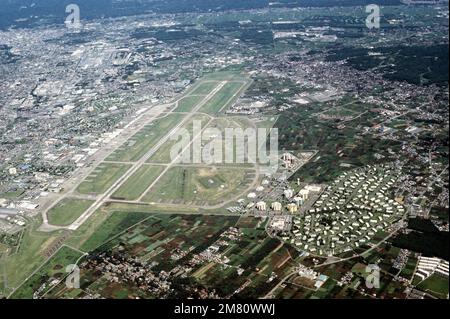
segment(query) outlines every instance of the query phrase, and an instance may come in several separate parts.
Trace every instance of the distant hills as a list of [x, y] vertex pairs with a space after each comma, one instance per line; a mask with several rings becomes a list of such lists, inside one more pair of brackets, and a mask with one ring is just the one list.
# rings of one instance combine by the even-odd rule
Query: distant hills
[[[316, 7], [349, 6], [365, 5], [375, 3], [382, 5], [397, 5], [401, 4], [400, 0], [235, 0], [231, 1], [226, 0], [107, 0], [77, 0], [76, 4], [81, 8], [81, 16], [83, 20], [114, 17], [138, 15], [152, 12], [163, 13], [204, 12], [231, 10], [259, 9], [271, 7], [279, 8], [286, 7]], [[28, 28], [44, 24], [63, 24], [66, 16], [65, 7], [75, 1], [72, 0], [10, 0], [2, 2], [0, 13], [0, 29], [15, 27]]]

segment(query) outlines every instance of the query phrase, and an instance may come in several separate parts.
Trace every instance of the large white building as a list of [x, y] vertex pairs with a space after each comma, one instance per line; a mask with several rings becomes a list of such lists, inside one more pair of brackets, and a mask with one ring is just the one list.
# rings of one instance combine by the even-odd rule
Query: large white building
[[300, 191], [298, 195], [304, 200], [302, 201], [306, 201], [308, 199], [310, 191], [309, 193], [309, 190], [305, 189], [303, 189], [301, 190]]
[[281, 211], [282, 209], [282, 204], [278, 202], [273, 202], [271, 206], [272, 210], [277, 211]]
[[256, 203], [256, 208], [260, 211], [265, 211], [267, 208], [267, 206], [265, 202], [263, 201], [259, 201], [261, 202]]

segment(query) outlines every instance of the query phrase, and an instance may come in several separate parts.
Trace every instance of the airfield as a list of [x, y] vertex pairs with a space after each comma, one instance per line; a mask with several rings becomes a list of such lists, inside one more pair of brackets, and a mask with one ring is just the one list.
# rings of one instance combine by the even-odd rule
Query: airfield
[[[176, 136], [182, 129], [192, 133], [194, 122], [201, 123], [201, 133], [210, 128], [222, 130], [229, 127], [246, 129], [250, 127], [257, 128], [258, 124], [245, 118], [225, 116], [225, 111], [251, 85], [251, 80], [243, 73], [231, 71], [211, 73], [195, 83], [183, 94], [165, 105], [156, 106], [139, 116], [135, 122], [113, 141], [107, 152], [103, 150], [90, 168], [80, 172], [71, 183], [71, 187], [63, 192], [56, 201], [42, 210], [42, 224], [38, 230], [48, 232], [59, 230], [76, 230], [101, 208], [109, 207], [113, 210], [115, 206], [125, 211], [144, 211], [148, 212], [169, 211], [175, 212], [182, 211], [205, 212], [219, 209], [234, 201], [257, 185], [260, 178], [258, 164], [224, 164], [180, 163], [180, 159], [201, 136], [192, 136], [188, 149], [182, 149], [178, 157], [172, 159], [171, 150], [177, 141]], [[267, 126], [267, 121], [261, 121], [263, 126]]]

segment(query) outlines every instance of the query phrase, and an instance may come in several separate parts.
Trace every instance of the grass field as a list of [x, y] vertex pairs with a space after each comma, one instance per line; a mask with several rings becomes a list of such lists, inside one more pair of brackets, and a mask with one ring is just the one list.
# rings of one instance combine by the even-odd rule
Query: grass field
[[89, 252], [95, 249], [100, 245], [127, 228], [155, 214], [171, 214], [175, 213], [184, 214], [191, 214], [197, 211], [192, 208], [181, 208], [177, 207], [176, 209], [167, 206], [157, 205], [135, 204], [117, 203], [111, 202], [97, 210], [85, 223], [74, 232], [66, 242], [67, 245], [84, 251]]
[[242, 91], [245, 84], [238, 82], [229, 82], [224, 85], [216, 94], [203, 105], [199, 111], [209, 114], [217, 114], [228, 106], [238, 97], [238, 92]]
[[249, 186], [254, 177], [254, 172], [249, 170], [230, 168], [215, 168], [207, 167], [203, 168], [195, 167], [172, 167], [144, 197], [144, 202], [156, 202], [180, 204], [214, 205], [240, 194]]
[[84, 211], [92, 205], [93, 201], [76, 199], [72, 198], [66, 198], [59, 203], [48, 212], [48, 219], [50, 224], [60, 226], [67, 226], [74, 222]]
[[29, 299], [33, 298], [33, 294], [45, 283], [48, 285], [41, 291], [40, 295], [44, 294], [48, 290], [53, 287], [49, 283], [54, 280], [63, 280], [66, 275], [66, 268], [68, 265], [75, 264], [82, 255], [82, 253], [65, 246], [64, 246], [52, 257], [32, 276], [17, 289], [12, 296], [12, 298], [25, 299]]
[[188, 112], [192, 111], [192, 109], [204, 99], [204, 96], [201, 96], [198, 95], [194, 96], [188, 96], [180, 100], [177, 107], [174, 111], [177, 112]]
[[[133, 204], [116, 202], [112, 202], [104, 209], [111, 213], [121, 212], [126, 213], [144, 213], [149, 215], [152, 214], [178, 214], [182, 215], [187, 214], [199, 214], [198, 212], [199, 210], [195, 208], [186, 206], [185, 207], [175, 206], [167, 204], [153, 204], [139, 203]], [[223, 215], [223, 211], [220, 211], [220, 213], [213, 212], [209, 213], [209, 211], [201, 214], [202, 215]]]
[[405, 266], [402, 270], [400, 275], [409, 280], [411, 279], [414, 273], [417, 263], [417, 258], [410, 256], [407, 261], [406, 265]]
[[[147, 162], [150, 163], [171, 163], [172, 161], [171, 154], [171, 150], [175, 145], [181, 141], [181, 137], [176, 140], [170, 139], [163, 144], [149, 159]], [[200, 124], [202, 129], [204, 129], [209, 120], [208, 116], [204, 115], [194, 115], [191, 119], [184, 124], [181, 129], [186, 129], [190, 134], [190, 138], [189, 142], [191, 142], [193, 137], [193, 125], [194, 121], [198, 121]], [[181, 133], [180, 129], [177, 134]], [[174, 137], [178, 137], [175, 134]]]
[[[215, 119], [208, 127], [209, 128], [217, 129], [222, 135], [222, 164], [229, 166], [229, 165], [247, 167], [253, 167], [256, 159], [261, 164], [266, 164], [258, 159], [258, 154], [266, 154], [269, 152], [263, 152], [259, 153], [257, 146], [259, 141], [264, 141], [264, 131], [257, 131], [257, 135], [255, 135], [256, 144], [248, 144], [248, 136], [257, 129], [266, 129], [266, 137], [270, 132], [275, 119], [263, 119], [255, 121], [244, 117], [229, 116]], [[240, 129], [244, 135], [244, 139], [238, 145], [236, 136], [227, 136], [226, 129]], [[213, 139], [205, 135], [204, 139], [208, 142]], [[266, 141], [268, 146], [270, 139], [267, 137]], [[237, 155], [239, 151], [240, 159], [238, 160]], [[264, 148], [260, 151], [266, 151]], [[250, 156], [253, 152], [254, 156]], [[250, 131], [245, 131], [250, 128]], [[239, 131], [235, 131], [236, 134]]]
[[447, 297], [449, 293], [449, 286], [448, 277], [446, 278], [442, 276], [435, 274], [434, 274], [429, 277], [420, 283], [418, 286], [419, 289], [429, 293], [434, 296], [438, 297], [439, 298], [447, 298]]
[[149, 186], [159, 174], [163, 171], [163, 167], [157, 166], [143, 165], [130, 177], [128, 179], [113, 195], [112, 197], [117, 199], [134, 200], [138, 198]]
[[189, 208], [183, 209], [166, 207], [159, 205], [143, 205], [137, 204], [109, 203], [107, 207], [103, 207], [93, 215], [91, 216], [89, 220], [78, 229], [68, 241], [69, 244], [86, 252], [90, 252], [96, 249], [103, 244], [132, 226], [158, 214], [170, 215], [175, 213], [182, 214], [190, 214], [195, 213], [195, 209]]
[[77, 189], [77, 192], [81, 194], [101, 194], [108, 190], [130, 167], [130, 165], [123, 164], [109, 163], [102, 163], [81, 183]]
[[[253, 165], [247, 165], [249, 161], [248, 162], [247, 151], [249, 149], [247, 144], [243, 147], [241, 146], [239, 149], [236, 138], [233, 135], [232, 139], [226, 139], [227, 135], [226, 130], [229, 129], [241, 129], [245, 133], [246, 128], [251, 128], [251, 123], [242, 120], [238, 121], [234, 120], [237, 118], [226, 117], [215, 119], [208, 127], [208, 129], [213, 129], [221, 132], [222, 138], [222, 162], [217, 164], [228, 165], [234, 165], [238, 164], [244, 166], [250, 167]], [[215, 133], [213, 136], [207, 136], [206, 133], [204, 137], [207, 143], [208, 143], [217, 137]], [[237, 155], [238, 151], [245, 157], [243, 162], [237, 162]], [[247, 149], [245, 146], [247, 145]]]
[[244, 75], [238, 70], [231, 70], [227, 71], [219, 71], [207, 74], [203, 77], [204, 80], [223, 81], [231, 81], [233, 80], [238, 81], [243, 80], [245, 79], [245, 75]]
[[16, 191], [12, 191], [1, 193], [0, 194], [0, 198], [11, 199], [15, 199], [20, 197], [24, 192], [24, 190], [14, 190]]
[[162, 138], [169, 133], [172, 128], [176, 126], [185, 115], [181, 114], [171, 114], [163, 118], [158, 119], [147, 125], [127, 141], [119, 148], [109, 156], [107, 157], [107, 161], [121, 161], [125, 162], [138, 160], [143, 156]]
[[205, 96], [209, 94], [213, 89], [217, 87], [219, 83], [217, 82], [202, 82], [204, 83], [200, 83], [198, 86], [194, 88], [190, 94], [191, 95], [203, 95]]
[[143, 221], [147, 218], [151, 217], [151, 215], [145, 213], [117, 212], [113, 212], [109, 217], [104, 220], [90, 237], [82, 244], [81, 249], [88, 252], [92, 251], [109, 240], [113, 237], [139, 222]]
[[17, 287], [23, 280], [45, 260], [43, 253], [45, 249], [53, 243], [61, 234], [61, 232], [57, 232], [47, 233], [39, 232], [35, 229], [43, 222], [39, 219], [34, 223], [29, 225], [24, 232], [23, 237], [17, 252], [10, 255], [4, 260], [4, 272], [5, 276], [2, 283], [8, 287], [2, 287], [6, 293], [9, 289]]

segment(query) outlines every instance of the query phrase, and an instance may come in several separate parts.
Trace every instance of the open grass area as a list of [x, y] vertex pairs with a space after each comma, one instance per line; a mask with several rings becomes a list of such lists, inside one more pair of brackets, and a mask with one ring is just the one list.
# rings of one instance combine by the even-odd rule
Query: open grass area
[[149, 214], [137, 212], [114, 212], [107, 217], [96, 229], [86, 241], [82, 244], [81, 249], [85, 251], [89, 252], [94, 250], [104, 243], [125, 230], [130, 227], [146, 219], [147, 218], [151, 217]]
[[245, 87], [245, 83], [239, 82], [229, 82], [224, 85], [210, 100], [201, 107], [200, 111], [209, 114], [216, 114], [225, 109], [236, 100], [239, 95], [239, 92], [243, 91]]
[[[77, 262], [77, 261], [82, 255], [82, 253], [65, 246], [62, 246], [53, 256], [17, 289], [11, 297], [19, 299], [31, 299], [36, 291], [40, 291], [39, 296], [43, 295], [47, 291], [52, 288], [56, 281], [64, 280], [67, 274], [66, 267]], [[44, 283], [46, 287], [43, 287]]]
[[[236, 121], [234, 117], [221, 117], [223, 118], [218, 118], [211, 122], [207, 129], [212, 129], [212, 135], [204, 134], [205, 143], [210, 143], [220, 137], [214, 131], [220, 132], [222, 139], [222, 150], [221, 161], [215, 164], [220, 165], [238, 165], [244, 167], [253, 167], [249, 162], [248, 152], [252, 146], [251, 146], [242, 139], [238, 144], [238, 140], [237, 136], [242, 137], [240, 134], [229, 136], [227, 130], [231, 129], [235, 130], [234, 133], [243, 132], [241, 133], [246, 134], [245, 129], [253, 127], [249, 121], [245, 122], [244, 120]], [[237, 154], [239, 154], [245, 158], [237, 160]], [[256, 145], [252, 145], [254, 146], [256, 151]]]
[[210, 82], [202, 82], [193, 89], [191, 93], [190, 91], [190, 95], [201, 95], [205, 96], [209, 94], [212, 90], [218, 86], [219, 82], [212, 81]]
[[255, 173], [251, 170], [231, 168], [193, 167], [180, 167], [172, 167], [145, 196], [143, 200], [147, 202], [182, 204], [188, 205], [191, 204], [203, 206], [204, 205], [215, 205], [232, 198], [243, 193], [246, 188], [250, 185], [254, 178]]
[[3, 253], [7, 252], [7, 251], [9, 247], [10, 246], [0, 243], [0, 258], [2, 254]]
[[72, 198], [66, 198], [60, 202], [48, 212], [48, 219], [50, 224], [60, 226], [67, 226], [74, 222], [84, 211], [92, 205], [93, 201], [88, 200], [84, 200]]
[[210, 210], [206, 211], [201, 211], [197, 208], [185, 206], [183, 207], [166, 204], [163, 203], [159, 204], [154, 203], [150, 204], [142, 203], [131, 204], [129, 203], [111, 202], [104, 209], [111, 213], [120, 212], [125, 212], [132, 213], [136, 212], [150, 214], [189, 214], [212, 215], [223, 215], [223, 210], [212, 211]]
[[434, 296], [440, 298], [447, 298], [447, 297], [449, 293], [449, 284], [448, 277], [446, 278], [442, 276], [437, 274], [434, 274], [429, 277], [420, 283], [418, 286], [419, 289], [429, 293]]
[[108, 190], [131, 166], [131, 165], [111, 163], [102, 163], [77, 187], [77, 192], [81, 194], [101, 194]]
[[178, 105], [176, 109], [173, 111], [178, 112], [189, 112], [204, 99], [204, 96], [201, 96], [197, 95], [195, 96], [189, 96], [182, 98], [179, 102], [178, 100]]
[[[179, 130], [173, 137], [178, 139], [173, 140], [172, 138], [167, 141], [149, 158], [148, 163], [172, 163], [171, 152], [172, 148], [177, 144], [181, 142], [181, 138], [176, 135], [179, 134], [183, 131]], [[190, 139], [187, 143], [192, 142], [193, 136], [193, 123], [197, 121], [200, 125], [202, 130], [204, 129], [209, 120], [209, 117], [205, 115], [194, 115], [191, 119], [184, 124], [181, 129], [186, 129], [190, 134]], [[182, 151], [179, 148], [178, 151]], [[185, 151], [188, 152], [188, 150]]]
[[43, 222], [39, 219], [34, 223], [30, 224], [24, 232], [20, 245], [17, 251], [7, 257], [4, 261], [4, 273], [6, 277], [4, 284], [6, 284], [4, 291], [7, 292], [19, 286], [22, 282], [32, 271], [36, 269], [44, 262], [45, 258], [44, 252], [63, 232], [58, 232], [46, 233], [37, 231], [36, 228]]
[[[216, 141], [222, 137], [222, 149], [221, 160], [214, 164], [221, 166], [238, 165], [244, 168], [253, 167], [256, 156], [252, 156], [251, 161], [248, 155], [248, 151], [250, 151], [252, 146], [245, 142], [237, 144], [237, 140], [235, 135], [227, 137], [228, 133], [226, 133], [226, 129], [241, 129], [244, 134], [248, 133], [245, 130], [249, 128], [266, 128], [266, 134], [269, 134], [273, 121], [263, 120], [251, 124], [250, 120], [241, 117], [222, 117], [211, 120], [209, 116], [203, 114], [201, 115], [196, 115], [182, 127], [189, 132], [192, 142], [193, 134], [193, 121], [200, 122], [202, 130], [204, 129], [202, 136], [203, 146], [208, 145], [211, 141]], [[149, 158], [148, 163], [168, 164], [172, 162], [171, 151], [175, 145], [181, 143], [181, 137], [176, 140], [170, 140], [165, 143]], [[179, 159], [186, 158], [190, 160], [185, 162], [182, 161], [177, 163], [190, 164], [193, 160], [192, 147], [187, 149]], [[237, 161], [237, 151], [244, 155], [244, 160]], [[257, 154], [256, 144], [254, 146], [253, 152]], [[206, 148], [201, 151], [206, 153]], [[206, 129], [214, 131], [207, 132]], [[182, 150], [178, 148], [175, 150], [179, 151]], [[201, 159], [205, 160], [204, 155]]]
[[140, 197], [151, 184], [158, 175], [165, 169], [161, 166], [157, 166], [143, 165], [130, 177], [128, 179], [113, 195], [112, 197], [117, 199], [134, 200]]
[[407, 279], [410, 280], [412, 277], [416, 268], [417, 263], [418, 261], [416, 257], [410, 256], [407, 261], [406, 265], [405, 266], [402, 270], [400, 275]]
[[11, 199], [16, 199], [20, 197], [24, 192], [24, 190], [17, 189], [19, 190], [5, 192], [1, 193], [0, 194], [0, 198]]
[[143, 156], [161, 139], [170, 132], [171, 129], [176, 126], [185, 115], [181, 114], [170, 114], [165, 117], [158, 119], [147, 125], [127, 141], [107, 158], [107, 161], [121, 161], [125, 162], [138, 160]]
[[167, 206], [157, 205], [136, 204], [116, 203], [112, 202], [101, 208], [84, 223], [69, 239], [67, 243], [86, 252], [91, 252], [103, 244], [132, 226], [154, 216], [154, 214], [194, 214], [196, 210], [192, 208], [172, 208]]
[[76, 230], [71, 233], [70, 237], [66, 240], [66, 244], [77, 249], [81, 249], [82, 246], [96, 231], [110, 216], [111, 212], [104, 207], [106, 206], [102, 206], [93, 214]]
[[[213, 129], [210, 135], [204, 134], [204, 144], [209, 143], [216, 140], [219, 136], [214, 130], [221, 133], [222, 141], [222, 147], [221, 162], [217, 162], [216, 165], [248, 167], [254, 167], [255, 161], [263, 165], [265, 161], [257, 159], [259, 154], [268, 154], [265, 147], [269, 145], [270, 139], [266, 137], [271, 131], [273, 122], [266, 119], [256, 120], [238, 116], [228, 116], [217, 118], [211, 122], [207, 129]], [[254, 135], [255, 143], [248, 143], [248, 139], [252, 136], [256, 129], [258, 129], [257, 134]], [[260, 142], [264, 142], [264, 137], [267, 143], [262, 145], [260, 151], [257, 147]], [[265, 131], [260, 129], [265, 129]]]
[[245, 80], [246, 76], [238, 70], [225, 70], [223, 71], [219, 71], [207, 74], [203, 77], [203, 80], [228, 81], [232, 81], [233, 80], [238, 81]]

